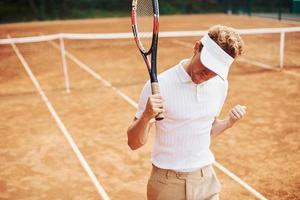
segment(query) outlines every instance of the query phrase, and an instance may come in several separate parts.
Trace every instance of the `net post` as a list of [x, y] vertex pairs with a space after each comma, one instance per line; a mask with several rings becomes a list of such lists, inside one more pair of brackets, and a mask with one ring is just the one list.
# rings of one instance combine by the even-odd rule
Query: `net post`
[[282, 71], [284, 66], [284, 55], [285, 39], [285, 33], [286, 32], [282, 31], [280, 33], [280, 71]]
[[65, 52], [65, 48], [64, 44], [63, 35], [60, 35], [59, 39], [60, 41], [60, 48], [62, 60], [63, 68], [65, 82], [66, 92], [69, 93], [70, 93], [70, 86], [68, 72], [68, 68], [66, 58]]

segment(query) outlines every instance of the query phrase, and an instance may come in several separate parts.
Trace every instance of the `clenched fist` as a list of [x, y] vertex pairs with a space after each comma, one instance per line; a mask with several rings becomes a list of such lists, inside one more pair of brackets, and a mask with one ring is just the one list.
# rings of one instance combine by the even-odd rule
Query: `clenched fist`
[[246, 113], [246, 111], [247, 107], [245, 106], [239, 105], [239, 104], [237, 105], [233, 108], [232, 109], [229, 113], [229, 121], [231, 127], [235, 122], [236, 122], [242, 118], [243, 118]]
[[164, 101], [161, 95], [159, 94], [153, 94], [155, 95], [151, 95], [148, 99], [144, 113], [145, 116], [149, 119], [154, 118], [157, 114], [165, 112], [163, 103]]

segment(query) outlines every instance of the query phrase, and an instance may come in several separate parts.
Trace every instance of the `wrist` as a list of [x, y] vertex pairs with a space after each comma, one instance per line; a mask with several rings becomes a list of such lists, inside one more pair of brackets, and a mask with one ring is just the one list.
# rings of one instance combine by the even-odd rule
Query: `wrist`
[[233, 126], [234, 122], [234, 120], [233, 122], [229, 116], [226, 121], [226, 124], [227, 128], [231, 128]]
[[152, 116], [151, 116], [145, 111], [144, 111], [141, 118], [142, 118], [143, 121], [147, 123], [151, 120]]

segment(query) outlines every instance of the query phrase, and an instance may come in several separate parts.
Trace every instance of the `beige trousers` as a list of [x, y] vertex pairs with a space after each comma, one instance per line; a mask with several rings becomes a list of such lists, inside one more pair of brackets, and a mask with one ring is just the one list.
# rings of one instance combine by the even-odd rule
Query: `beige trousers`
[[211, 165], [208, 165], [195, 172], [176, 172], [172, 170], [167, 170], [158, 168], [155, 166], [153, 166], [150, 177], [148, 181], [147, 188], [147, 199], [150, 200], [219, 200], [220, 184], [219, 180], [217, 178], [213, 168]]

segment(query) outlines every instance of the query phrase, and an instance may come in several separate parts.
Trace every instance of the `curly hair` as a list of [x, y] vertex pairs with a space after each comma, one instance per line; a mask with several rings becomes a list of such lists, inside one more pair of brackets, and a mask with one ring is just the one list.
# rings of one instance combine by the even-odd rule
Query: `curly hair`
[[208, 30], [208, 34], [210, 37], [212, 39], [226, 52], [231, 56], [234, 58], [242, 54], [244, 45], [244, 43], [242, 39], [235, 29], [234, 29], [230, 27], [219, 25], [215, 25]]

